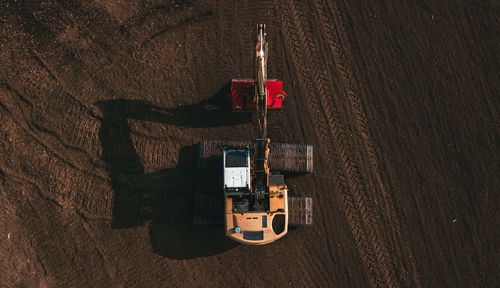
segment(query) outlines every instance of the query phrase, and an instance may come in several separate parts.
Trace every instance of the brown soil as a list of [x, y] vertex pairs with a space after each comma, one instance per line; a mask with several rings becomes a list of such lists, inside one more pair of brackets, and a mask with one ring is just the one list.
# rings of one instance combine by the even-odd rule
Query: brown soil
[[[0, 1], [0, 282], [7, 287], [281, 287], [285, 286], [386, 287], [498, 287], [498, 214], [499, 170], [498, 31], [498, 6], [491, 1], [403, 1], [393, 4], [382, 1], [307, 1], [193, 1], [50, 1]], [[286, 237], [270, 245], [259, 247], [239, 245], [225, 238], [220, 227], [195, 227], [191, 223], [194, 194], [220, 193], [218, 173], [195, 170], [196, 144], [201, 139], [251, 139], [256, 134], [252, 116], [230, 114], [225, 96], [230, 78], [253, 77], [252, 48], [256, 23], [266, 23], [270, 48], [269, 76], [283, 80], [288, 97], [282, 111], [269, 116], [271, 141], [315, 145], [314, 175], [288, 175], [287, 182], [294, 194], [314, 197], [314, 227], [290, 231]]]

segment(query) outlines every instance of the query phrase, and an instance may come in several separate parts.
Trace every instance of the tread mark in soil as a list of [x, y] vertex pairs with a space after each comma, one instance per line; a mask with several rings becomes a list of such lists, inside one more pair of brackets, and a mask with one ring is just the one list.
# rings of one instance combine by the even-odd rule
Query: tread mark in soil
[[[354, 125], [358, 135], [363, 141], [369, 162], [371, 165], [370, 169], [375, 175], [376, 181], [384, 200], [386, 209], [393, 224], [393, 228], [397, 236], [401, 235], [400, 228], [391, 196], [386, 190], [382, 181], [378, 162], [373, 143], [370, 137], [365, 113], [364, 113], [359, 95], [359, 90], [354, 79], [350, 66], [349, 59], [353, 57], [349, 55], [350, 49], [346, 45], [345, 41], [347, 33], [339, 12], [335, 4], [329, 5], [321, 0], [315, 0], [314, 3], [320, 19], [321, 26], [330, 50], [333, 56], [340, 73], [341, 80], [344, 85], [346, 94], [353, 118]], [[392, 279], [395, 277], [394, 270], [387, 266], [383, 269], [392, 275], [387, 275], [389, 284], [392, 288], [396, 285]], [[331, 20], [332, 15], [335, 21]], [[380, 231], [378, 235], [382, 235]]]
[[[320, 72], [322, 66], [318, 61], [318, 55], [312, 42], [307, 36], [311, 34], [312, 27], [308, 27], [304, 20], [302, 7], [290, 0], [283, 9], [288, 15], [282, 17], [286, 37], [289, 42], [290, 46], [294, 48], [294, 60], [298, 65], [300, 73], [299, 77], [310, 77], [309, 81], [301, 81], [306, 87], [305, 91], [310, 91], [312, 95], [317, 94], [319, 98], [311, 97], [312, 111], [315, 111], [314, 117], [318, 124], [319, 134], [323, 138], [321, 142], [329, 152], [328, 156], [339, 155], [338, 159], [330, 159], [329, 164], [333, 166], [340, 191], [340, 196], [345, 208], [345, 213], [365, 267], [368, 273], [368, 278], [373, 286], [384, 286], [397, 287], [394, 277], [394, 272], [387, 246], [387, 242], [381, 232], [375, 211], [369, 198], [354, 157], [351, 145], [346, 135], [342, 117], [335, 105], [334, 99], [328, 99], [329, 94], [328, 80], [325, 74]], [[330, 147], [327, 134], [332, 135], [336, 141], [334, 147]], [[300, 57], [299, 53], [304, 53], [306, 57]], [[304, 58], [309, 60], [303, 62]]]

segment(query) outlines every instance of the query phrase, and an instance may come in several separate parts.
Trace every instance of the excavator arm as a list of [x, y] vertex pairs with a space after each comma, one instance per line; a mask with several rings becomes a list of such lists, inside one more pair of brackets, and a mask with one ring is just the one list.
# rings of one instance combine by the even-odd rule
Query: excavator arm
[[268, 99], [266, 86], [267, 78], [267, 43], [265, 39], [265, 24], [259, 24], [258, 27], [257, 40], [255, 50], [255, 99], [257, 104], [258, 134], [257, 138], [255, 139], [254, 168], [254, 182], [253, 184], [255, 197], [259, 199], [263, 198], [268, 189], [269, 168], [268, 167], [269, 143], [269, 139], [267, 136], [267, 109], [268, 105], [267, 100]]

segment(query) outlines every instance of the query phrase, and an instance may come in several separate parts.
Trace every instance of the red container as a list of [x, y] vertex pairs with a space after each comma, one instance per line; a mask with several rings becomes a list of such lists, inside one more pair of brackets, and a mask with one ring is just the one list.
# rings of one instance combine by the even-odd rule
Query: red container
[[[233, 79], [231, 85], [231, 92], [229, 96], [232, 101], [232, 110], [235, 112], [251, 112], [256, 111], [257, 108], [253, 98], [254, 98], [254, 87], [255, 83], [253, 79]], [[286, 95], [282, 88], [282, 81], [274, 80], [275, 79], [266, 81], [266, 86], [268, 101], [268, 110], [273, 111], [280, 110], [282, 105], [282, 101]]]

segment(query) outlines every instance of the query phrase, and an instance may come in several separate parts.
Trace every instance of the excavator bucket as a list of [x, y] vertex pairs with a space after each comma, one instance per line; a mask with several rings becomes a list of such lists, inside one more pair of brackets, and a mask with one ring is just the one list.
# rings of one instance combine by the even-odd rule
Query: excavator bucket
[[[290, 172], [309, 173], [313, 173], [313, 148], [311, 145], [299, 144], [271, 143], [269, 145], [270, 152], [269, 155], [269, 168], [273, 171], [281, 171]], [[225, 146], [240, 147], [246, 147], [253, 148], [254, 143], [250, 141], [232, 141], [210, 140], [200, 141], [199, 145], [198, 168], [201, 169], [214, 169], [222, 167], [222, 151]]]
[[312, 225], [313, 221], [312, 206], [312, 198], [308, 197], [288, 197], [288, 226], [307, 226]]
[[[232, 108], [233, 112], [254, 112], [257, 110], [256, 99], [254, 99], [255, 83], [254, 79], [233, 79], [231, 83], [231, 92], [229, 96], [232, 102]], [[286, 94], [283, 90], [282, 85], [282, 81], [271, 79], [273, 80], [267, 80], [266, 86], [268, 101], [267, 109], [270, 111], [277, 111], [281, 109], [282, 105], [282, 100], [285, 98]]]

